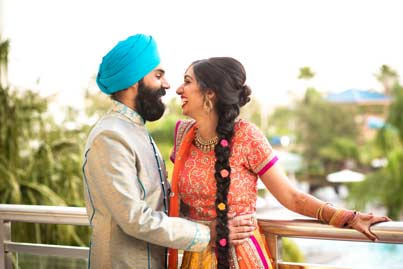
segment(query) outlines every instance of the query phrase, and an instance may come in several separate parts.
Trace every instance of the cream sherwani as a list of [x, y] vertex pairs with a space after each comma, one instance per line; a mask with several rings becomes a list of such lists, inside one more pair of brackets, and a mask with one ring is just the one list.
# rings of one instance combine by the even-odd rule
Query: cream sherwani
[[165, 247], [169, 247], [194, 251], [201, 251], [206, 247], [210, 239], [209, 227], [183, 219], [168, 217], [166, 213], [168, 206], [166, 197], [169, 191], [165, 165], [157, 148], [148, 132], [142, 119], [137, 113], [121, 103], [115, 102], [114, 108], [101, 119], [97, 123], [90, 133], [87, 141], [83, 166], [86, 207], [92, 229], [89, 263], [89, 268], [97, 269], [106, 268], [165, 268]]

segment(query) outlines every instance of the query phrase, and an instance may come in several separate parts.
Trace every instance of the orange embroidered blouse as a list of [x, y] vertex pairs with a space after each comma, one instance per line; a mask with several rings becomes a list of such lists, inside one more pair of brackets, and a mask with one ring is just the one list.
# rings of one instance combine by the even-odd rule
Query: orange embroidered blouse
[[[257, 185], [258, 176], [263, 174], [278, 160], [274, 154], [271, 146], [261, 131], [253, 124], [245, 120], [238, 120], [234, 127], [234, 136], [231, 143], [231, 155], [230, 159], [231, 173], [231, 183], [228, 196], [229, 214], [234, 212], [238, 215], [251, 214], [256, 213]], [[180, 200], [189, 208], [186, 217], [196, 220], [210, 220], [214, 219], [216, 215], [215, 211], [216, 185], [214, 175], [215, 156], [213, 151], [206, 153], [203, 152], [193, 145], [191, 145], [188, 157], [181, 172], [178, 183]], [[175, 160], [175, 148], [171, 156], [171, 160]]]

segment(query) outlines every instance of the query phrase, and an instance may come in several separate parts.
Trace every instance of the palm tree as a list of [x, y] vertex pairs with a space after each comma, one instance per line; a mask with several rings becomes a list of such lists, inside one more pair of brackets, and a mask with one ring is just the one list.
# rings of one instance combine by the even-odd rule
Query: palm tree
[[396, 71], [391, 68], [387, 65], [382, 65], [380, 69], [378, 74], [375, 74], [375, 76], [379, 82], [383, 85], [385, 94], [389, 95], [391, 94], [391, 90], [398, 81], [399, 77]]
[[298, 79], [308, 80], [313, 78], [315, 75], [315, 74], [311, 69], [310, 67], [304, 66], [306, 67], [302, 67], [299, 69], [300, 73], [298, 77]]
[[0, 87], [5, 87], [7, 84], [7, 73], [9, 49], [9, 42], [8, 40], [2, 41], [1, 34], [0, 36]]
[[[393, 100], [388, 112], [388, 118], [384, 127], [378, 132], [376, 141], [379, 149], [388, 161], [387, 166], [373, 173], [368, 175], [365, 181], [352, 187], [351, 200], [361, 207], [363, 207], [370, 202], [377, 201], [381, 203], [387, 208], [389, 216], [396, 221], [403, 212], [403, 123], [403, 87], [396, 82], [393, 87], [392, 96]], [[386, 66], [381, 66], [382, 74], [388, 74], [389, 77], [397, 78], [398, 74], [391, 70]]]

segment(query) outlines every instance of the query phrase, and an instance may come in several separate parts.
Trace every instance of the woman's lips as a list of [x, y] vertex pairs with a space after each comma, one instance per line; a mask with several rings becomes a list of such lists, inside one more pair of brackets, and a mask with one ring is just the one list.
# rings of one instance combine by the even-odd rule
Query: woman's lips
[[185, 97], [181, 97], [181, 105], [182, 109], [188, 102], [188, 99]]

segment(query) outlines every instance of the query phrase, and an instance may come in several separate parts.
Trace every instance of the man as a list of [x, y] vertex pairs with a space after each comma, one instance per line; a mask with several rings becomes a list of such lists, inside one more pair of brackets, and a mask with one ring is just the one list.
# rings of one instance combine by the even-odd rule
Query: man
[[[164, 268], [166, 264], [166, 247], [199, 252], [216, 239], [213, 225], [210, 239], [210, 227], [179, 218], [167, 217], [169, 184], [167, 178], [165, 166], [157, 147], [145, 126], [146, 121], [155, 121], [163, 115], [165, 107], [160, 98], [170, 86], [164, 76], [164, 70], [160, 65], [160, 59], [155, 41], [150, 35], [138, 34], [119, 42], [102, 60], [97, 77], [97, 83], [101, 91], [111, 96], [114, 101], [114, 107], [96, 123], [89, 135], [86, 146], [83, 167], [86, 206], [92, 230], [89, 263], [89, 268]], [[251, 235], [253, 228], [248, 219], [238, 219], [238, 227], [230, 223], [230, 238], [234, 244]]]

